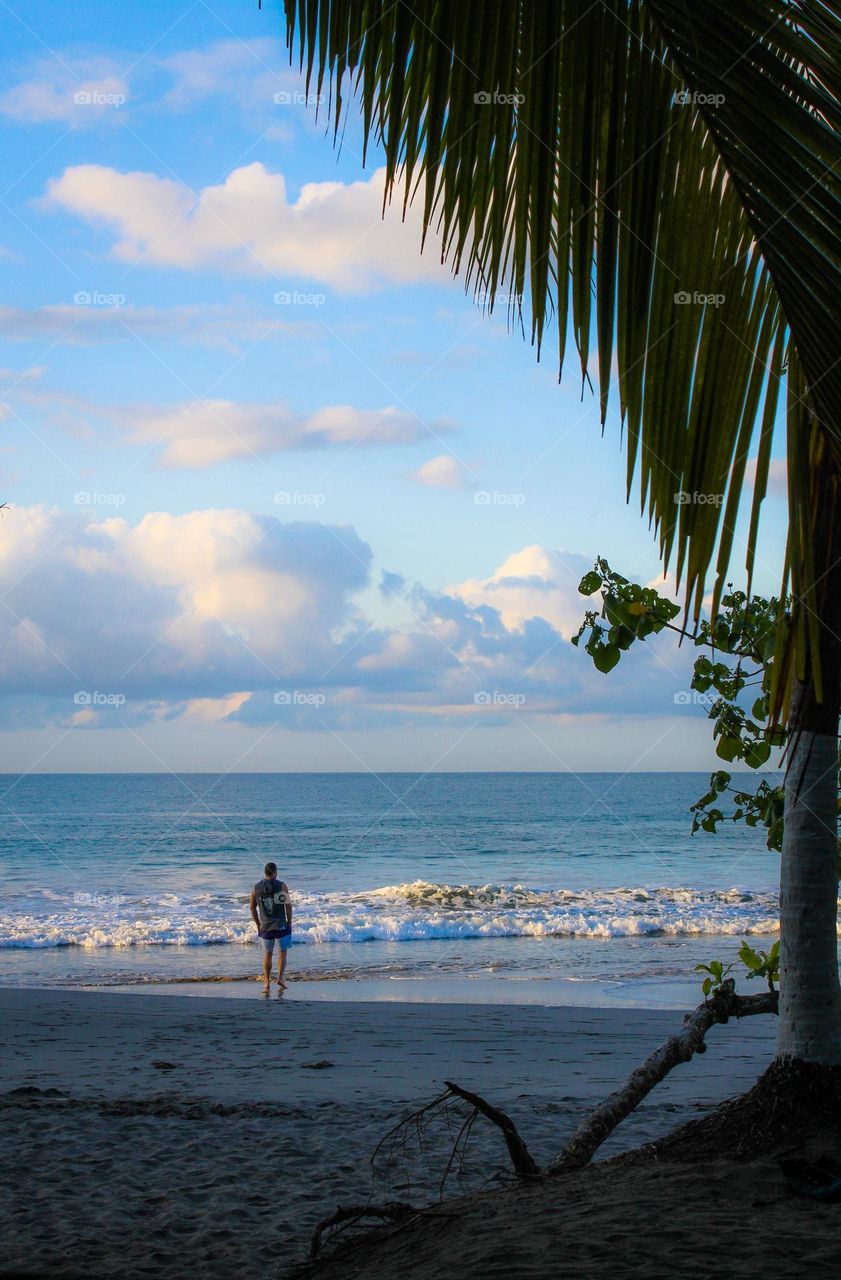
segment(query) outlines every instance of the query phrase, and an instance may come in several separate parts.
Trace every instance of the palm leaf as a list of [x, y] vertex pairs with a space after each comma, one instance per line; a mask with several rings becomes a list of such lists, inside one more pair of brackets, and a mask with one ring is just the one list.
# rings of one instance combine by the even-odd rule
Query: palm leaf
[[759, 451], [745, 558], [749, 581], [755, 562], [760, 506], [765, 495], [779, 383], [788, 374], [791, 527], [788, 561], [805, 610], [793, 629], [801, 672], [810, 634], [809, 592], [824, 568], [811, 558], [814, 506], [809, 470], [816, 458], [841, 473], [841, 364], [838, 359], [838, 299], [841, 293], [838, 71], [841, 29], [837, 4], [822, 0], [503, 0], [285, 0], [290, 51], [298, 44], [309, 75], [332, 81], [335, 131], [339, 131], [345, 81], [362, 97], [364, 131], [385, 147], [389, 189], [417, 195], [425, 227], [440, 232], [445, 258], [490, 305], [502, 294], [512, 297], [539, 350], [550, 327], [556, 328], [562, 368], [572, 335], [582, 379], [595, 368], [603, 425], [615, 395], [627, 445], [629, 495], [635, 478], [666, 567], [673, 563], [697, 620], [712, 569], [718, 598], [731, 561], [748, 454]]

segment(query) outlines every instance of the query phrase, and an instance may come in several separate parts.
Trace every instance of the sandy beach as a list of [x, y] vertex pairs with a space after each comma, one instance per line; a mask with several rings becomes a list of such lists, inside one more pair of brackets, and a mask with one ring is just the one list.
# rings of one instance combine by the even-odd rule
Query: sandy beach
[[[539, 1162], [554, 1155], [586, 1109], [622, 1081], [648, 1050], [678, 1026], [680, 1016], [668, 1011], [435, 1004], [316, 1002], [296, 998], [294, 984], [283, 1001], [72, 991], [0, 989], [5, 1046], [0, 1076], [3, 1113], [2, 1274], [111, 1277], [242, 1276], [287, 1275], [304, 1257], [314, 1223], [342, 1202], [397, 1197], [424, 1204], [435, 1200], [448, 1145], [445, 1131], [430, 1132], [427, 1152], [410, 1151], [400, 1164], [373, 1177], [368, 1158], [394, 1121], [441, 1091], [445, 1077], [480, 1092], [511, 1113]], [[604, 1147], [605, 1156], [637, 1146], [749, 1086], [771, 1057], [774, 1026], [760, 1018], [713, 1030], [708, 1054], [676, 1072]], [[462, 1191], [478, 1191], [507, 1179], [507, 1159], [496, 1130], [476, 1125]], [[44, 1232], [49, 1233], [49, 1263], [45, 1265]]]

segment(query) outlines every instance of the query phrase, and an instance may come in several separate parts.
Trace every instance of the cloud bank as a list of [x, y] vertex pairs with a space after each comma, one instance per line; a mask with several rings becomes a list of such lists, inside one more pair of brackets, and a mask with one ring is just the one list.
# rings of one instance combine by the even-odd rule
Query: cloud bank
[[189, 270], [212, 269], [284, 279], [288, 276], [306, 278], [345, 292], [363, 292], [387, 283], [449, 283], [451, 273], [441, 265], [434, 236], [421, 256], [419, 218], [410, 211], [405, 222], [401, 220], [399, 196], [383, 220], [384, 169], [376, 170], [368, 181], [305, 183], [294, 200], [289, 198], [285, 177], [257, 162], [232, 170], [224, 183], [194, 191], [178, 181], [142, 171], [123, 173], [102, 164], [73, 165], [48, 183], [44, 204], [112, 232], [111, 254], [120, 261]]
[[127, 436], [134, 443], [164, 445], [158, 463], [167, 468], [201, 469], [233, 459], [264, 456], [279, 452], [325, 448], [408, 444], [426, 438], [432, 428], [437, 436], [451, 429], [450, 425], [438, 420], [431, 429], [411, 413], [392, 406], [368, 410], [346, 405], [326, 406], [307, 416], [296, 415], [283, 404], [253, 404], [207, 399], [137, 417]]
[[[492, 605], [480, 598], [479, 580], [439, 592], [404, 583], [397, 574], [383, 576], [380, 612], [362, 612], [358, 595], [372, 583], [373, 551], [350, 527], [312, 522], [284, 523], [273, 517], [234, 510], [201, 510], [178, 516], [152, 512], [137, 523], [36, 507], [10, 513], [0, 545], [0, 695], [7, 701], [7, 725], [35, 716], [58, 727], [105, 727], [171, 718], [315, 728], [454, 722], [510, 723], [512, 717], [571, 717], [598, 714], [674, 714], [674, 691], [687, 682], [669, 663], [670, 649], [629, 655], [621, 673], [605, 681], [548, 620], [572, 614], [566, 579], [584, 557], [526, 547], [486, 580], [486, 594], [514, 593]], [[513, 582], [511, 568], [531, 568], [526, 587]]]

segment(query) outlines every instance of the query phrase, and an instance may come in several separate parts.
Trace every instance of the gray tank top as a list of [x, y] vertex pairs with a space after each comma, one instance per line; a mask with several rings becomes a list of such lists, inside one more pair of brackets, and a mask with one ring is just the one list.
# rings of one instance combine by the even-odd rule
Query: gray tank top
[[286, 913], [286, 903], [288, 895], [282, 882], [278, 879], [264, 879], [255, 884], [254, 888], [257, 910], [261, 929], [266, 930], [282, 929], [286, 927], [287, 920]]

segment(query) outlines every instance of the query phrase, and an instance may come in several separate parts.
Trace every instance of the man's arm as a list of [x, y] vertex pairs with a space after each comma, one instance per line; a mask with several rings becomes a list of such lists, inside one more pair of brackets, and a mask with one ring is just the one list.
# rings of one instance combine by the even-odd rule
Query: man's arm
[[260, 922], [256, 907], [256, 894], [254, 889], [252, 889], [249, 902], [251, 917], [259, 931], [260, 926]]
[[283, 883], [282, 886], [282, 891], [285, 896], [285, 903], [286, 921], [289, 928], [291, 929], [292, 923], [292, 906], [287, 884]]

